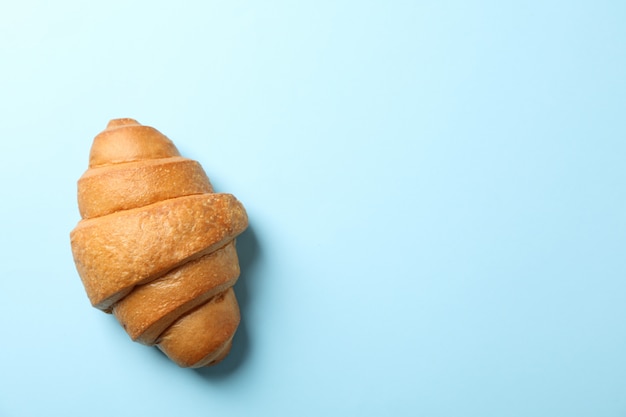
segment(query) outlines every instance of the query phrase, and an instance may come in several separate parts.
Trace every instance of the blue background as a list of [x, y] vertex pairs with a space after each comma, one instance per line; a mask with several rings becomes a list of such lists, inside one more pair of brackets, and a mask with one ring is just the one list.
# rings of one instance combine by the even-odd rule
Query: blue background
[[[0, 4], [0, 170], [2, 190], [0, 213], [2, 276], [0, 283], [0, 416], [103, 416], [122, 415], [179, 416], [368, 415], [483, 416], [626, 416], [626, 23], [626, 3], [619, 1], [319, 1], [283, 2], [27, 1]], [[234, 194], [246, 205], [252, 226], [238, 241], [243, 271], [237, 287], [243, 319], [231, 356], [215, 368], [198, 371], [179, 369], [154, 349], [132, 343], [114, 319], [90, 307], [72, 261], [68, 234], [78, 220], [76, 181], [86, 168], [92, 138], [116, 117], [132, 117], [169, 135], [185, 156], [201, 161], [217, 190]]]

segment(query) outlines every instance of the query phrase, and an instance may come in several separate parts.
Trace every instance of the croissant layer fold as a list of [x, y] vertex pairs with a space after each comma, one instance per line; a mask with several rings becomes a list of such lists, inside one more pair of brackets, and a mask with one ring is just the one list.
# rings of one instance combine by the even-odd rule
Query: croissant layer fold
[[98, 217], [120, 211], [140, 207], [169, 199], [188, 195], [209, 193], [214, 192], [204, 171], [198, 162], [180, 157], [153, 160], [112, 165], [89, 170], [78, 180], [78, 204], [82, 218], [89, 218]]
[[233, 239], [247, 227], [247, 215], [240, 202], [231, 194], [202, 194], [170, 199], [137, 209], [122, 211], [98, 218], [82, 220], [70, 234], [75, 263], [93, 307], [106, 311], [138, 285], [150, 282], [185, 262], [214, 251]]
[[147, 284], [137, 287], [127, 296], [115, 305], [112, 312], [133, 340], [149, 345], [154, 343], [158, 336], [180, 316], [234, 285], [239, 275], [239, 268], [234, 240], [224, 247], [200, 258], [186, 263], [162, 277]]

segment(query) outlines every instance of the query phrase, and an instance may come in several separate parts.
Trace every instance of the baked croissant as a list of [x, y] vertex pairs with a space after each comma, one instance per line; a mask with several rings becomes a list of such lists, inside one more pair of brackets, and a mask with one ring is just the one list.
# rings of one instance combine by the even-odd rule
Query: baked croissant
[[181, 367], [200, 367], [215, 364], [227, 355], [240, 320], [239, 308], [232, 288], [240, 273], [234, 238], [246, 229], [248, 221], [244, 207], [233, 195], [214, 192], [207, 176], [198, 162], [181, 157], [176, 147], [168, 138], [152, 127], [144, 126], [132, 119], [115, 119], [94, 139], [90, 154], [89, 167], [78, 181], [78, 206], [82, 218], [70, 235], [74, 262], [93, 307], [114, 315], [132, 339], [147, 345], [155, 345]]

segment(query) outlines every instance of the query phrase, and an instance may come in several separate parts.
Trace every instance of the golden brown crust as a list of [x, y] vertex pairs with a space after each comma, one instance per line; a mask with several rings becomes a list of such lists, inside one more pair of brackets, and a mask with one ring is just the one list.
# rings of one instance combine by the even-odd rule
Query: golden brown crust
[[166, 355], [180, 366], [194, 368], [213, 364], [220, 360], [226, 354], [240, 320], [239, 310], [233, 289], [231, 288], [222, 294], [215, 297], [186, 315], [164, 332], [157, 345]]
[[133, 340], [149, 345], [153, 344], [160, 334], [180, 316], [234, 285], [239, 275], [239, 268], [235, 246], [235, 242], [231, 241], [224, 247], [212, 253], [187, 263], [156, 280], [144, 285], [135, 288], [130, 294], [114, 305], [112, 312]]
[[156, 202], [178, 197], [195, 194], [212, 193], [213, 189], [204, 171], [198, 162], [180, 157], [150, 160], [105, 166], [87, 170], [78, 182], [78, 200], [79, 210], [83, 218], [93, 218], [124, 210], [145, 206]]
[[240, 275], [234, 239], [247, 228], [247, 215], [241, 203], [231, 194], [215, 194], [203, 169], [197, 162], [181, 157], [173, 143], [156, 129], [141, 125], [133, 119], [114, 119], [94, 140], [90, 155], [89, 168], [78, 181], [78, 202], [82, 218], [70, 235], [74, 259], [88, 296], [95, 307], [114, 314], [133, 340], [146, 344], [156, 344], [181, 367], [195, 367], [212, 365], [227, 356], [240, 319], [239, 310], [232, 286]]
[[132, 119], [117, 119], [111, 121], [105, 130], [95, 137], [91, 149], [89, 163], [90, 168], [113, 164], [144, 160], [181, 156], [174, 144], [164, 135], [154, 128], [142, 125]]
[[138, 285], [148, 283], [184, 263], [216, 250], [232, 240], [247, 227], [247, 216], [241, 203], [231, 194], [201, 194], [171, 199], [136, 209], [123, 211], [93, 219], [82, 220], [71, 233], [72, 250], [77, 269], [93, 306], [106, 311]]

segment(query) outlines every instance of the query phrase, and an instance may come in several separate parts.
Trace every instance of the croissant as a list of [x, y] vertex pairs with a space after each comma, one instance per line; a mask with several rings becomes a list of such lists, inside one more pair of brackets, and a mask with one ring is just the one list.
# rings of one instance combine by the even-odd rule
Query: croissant
[[91, 149], [88, 168], [78, 181], [78, 203], [81, 219], [69, 235], [75, 264], [91, 304], [102, 311], [113, 314], [133, 340], [146, 345], [155, 345], [179, 366], [196, 368], [216, 364], [229, 353], [234, 335], [241, 318], [233, 288], [240, 271], [234, 239], [248, 227], [247, 211], [232, 194], [215, 193], [205, 172], [198, 162], [182, 157], [173, 143], [156, 129], [127, 118], [111, 120], [104, 131], [95, 137]]

